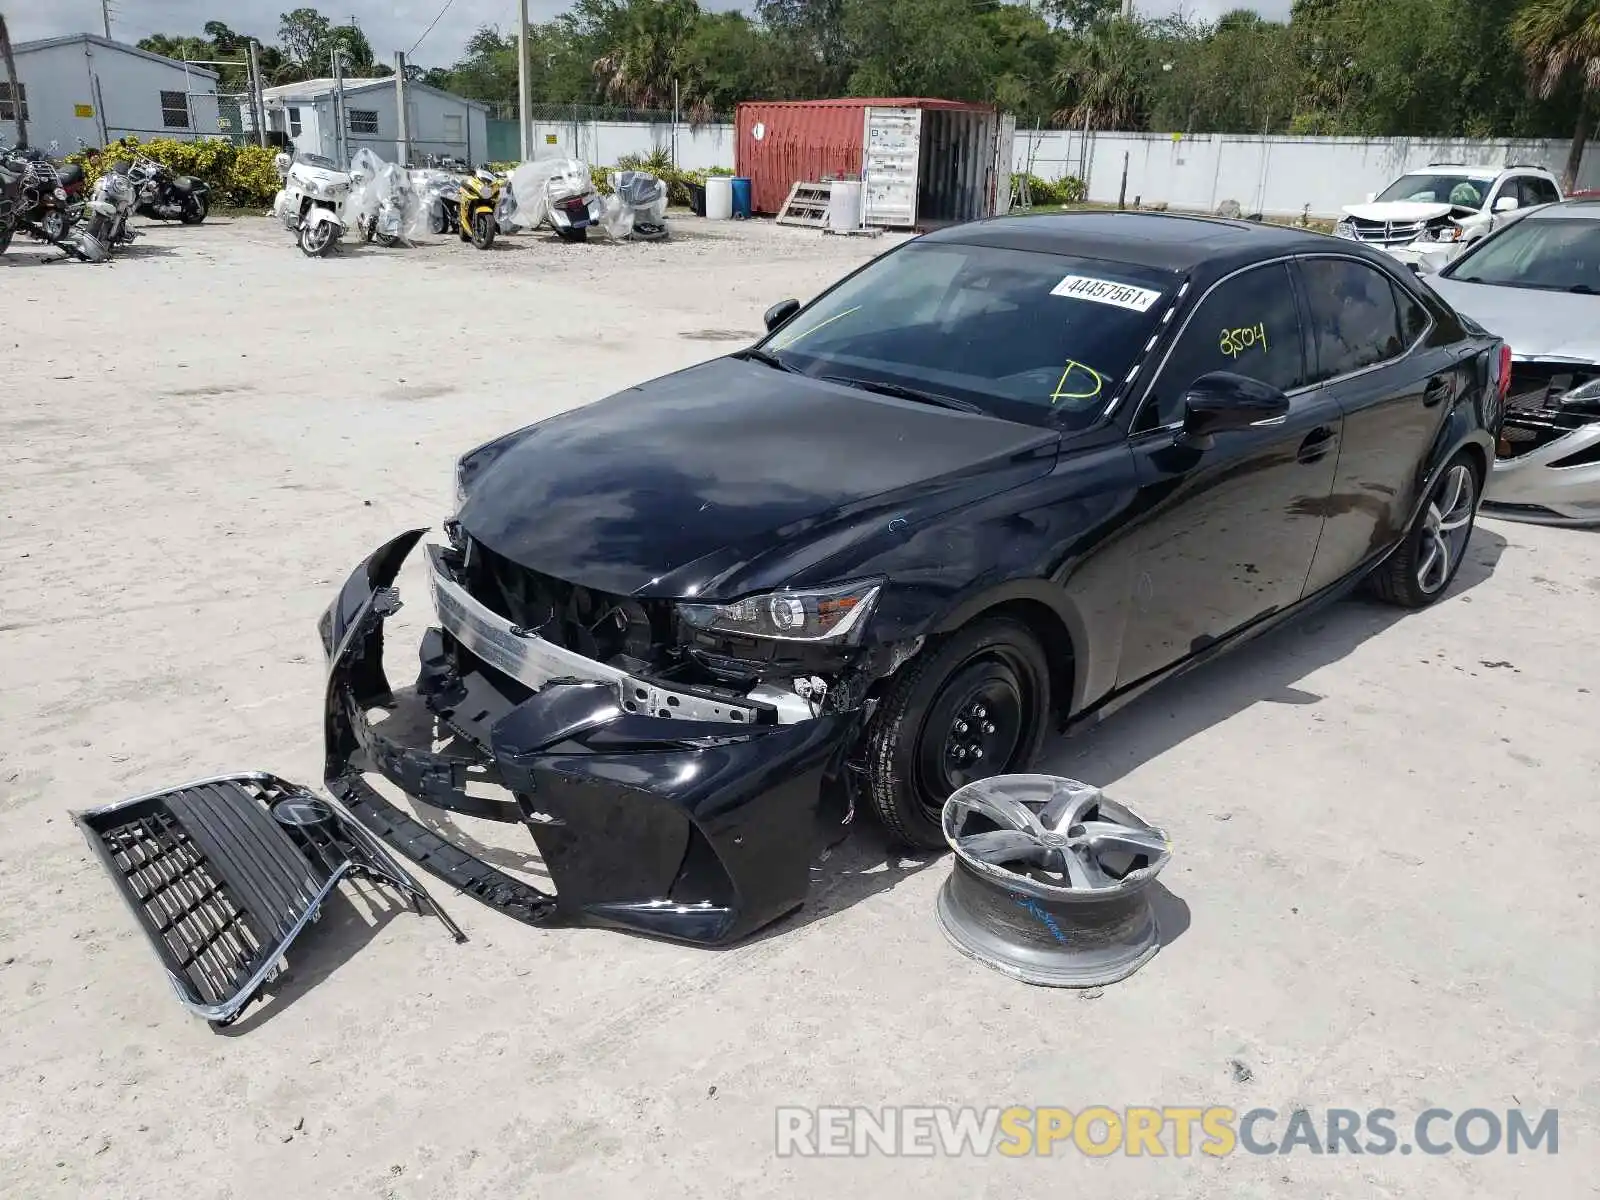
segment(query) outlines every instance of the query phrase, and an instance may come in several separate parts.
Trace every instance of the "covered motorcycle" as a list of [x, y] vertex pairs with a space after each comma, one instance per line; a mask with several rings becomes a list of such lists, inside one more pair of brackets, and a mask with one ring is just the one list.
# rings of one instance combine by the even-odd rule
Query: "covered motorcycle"
[[580, 160], [569, 158], [547, 158], [525, 163], [514, 170], [502, 194], [496, 219], [502, 230], [533, 229], [547, 223], [561, 240], [574, 242], [586, 240], [589, 228], [600, 225], [605, 214], [605, 203], [594, 186], [590, 167]]
[[629, 238], [648, 241], [663, 240], [669, 236], [665, 216], [668, 200], [667, 186], [661, 179], [647, 172], [631, 170], [610, 173], [609, 181], [614, 193], [606, 199], [602, 225], [610, 236], [618, 240]]
[[423, 207], [406, 170], [396, 164], [383, 162], [371, 149], [362, 148], [351, 158], [351, 193], [346, 206], [346, 218], [364, 240], [389, 247], [405, 242], [409, 245], [426, 228]]

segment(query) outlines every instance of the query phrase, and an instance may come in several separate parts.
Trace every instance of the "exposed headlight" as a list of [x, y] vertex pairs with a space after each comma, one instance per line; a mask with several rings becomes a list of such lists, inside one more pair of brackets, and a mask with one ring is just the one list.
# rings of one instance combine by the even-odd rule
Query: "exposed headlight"
[[1600, 402], [1600, 379], [1594, 379], [1564, 393], [1559, 398], [1557, 403], [1562, 405]]
[[1337, 221], [1333, 229], [1334, 236], [1353, 239], [1354, 238], [1353, 223], [1350, 219], [1347, 218]]
[[1431, 230], [1424, 230], [1419, 240], [1447, 243], [1460, 241], [1464, 235], [1464, 230], [1459, 226], [1452, 225], [1438, 227]]
[[826, 589], [788, 590], [750, 597], [727, 604], [679, 604], [677, 611], [689, 625], [706, 631], [796, 642], [841, 642], [857, 638], [873, 608], [882, 586], [879, 581], [859, 581]]

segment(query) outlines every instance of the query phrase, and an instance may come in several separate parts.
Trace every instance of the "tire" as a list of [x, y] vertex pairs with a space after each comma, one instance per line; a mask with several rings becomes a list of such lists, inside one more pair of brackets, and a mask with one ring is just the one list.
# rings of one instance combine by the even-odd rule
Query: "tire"
[[588, 227], [574, 229], [556, 229], [557, 237], [565, 243], [581, 243], [587, 241]]
[[9, 246], [14, 233], [14, 227], [8, 224], [0, 225], [0, 254], [3, 254]]
[[450, 223], [448, 211], [443, 203], [435, 203], [430, 216], [430, 231], [438, 236], [448, 233], [450, 229]]
[[330, 222], [318, 222], [304, 227], [299, 231], [297, 241], [302, 252], [311, 257], [325, 257], [331, 253], [338, 240], [335, 232], [336, 226]]
[[209, 203], [206, 195], [191, 195], [180, 217], [182, 223], [188, 225], [197, 225], [204, 222], [209, 212]]
[[918, 850], [945, 850], [940, 818], [944, 802], [957, 785], [993, 775], [1026, 771], [1038, 755], [1048, 728], [1051, 706], [1049, 663], [1039, 639], [1025, 624], [1008, 617], [982, 618], [926, 647], [895, 675], [871, 720], [865, 744], [866, 795], [875, 814], [893, 839]]
[[65, 211], [58, 209], [51, 209], [40, 223], [40, 227], [47, 242], [54, 244], [62, 240], [70, 230], [70, 221]]
[[1473, 531], [1482, 482], [1476, 461], [1464, 451], [1451, 459], [1439, 476], [1399, 547], [1369, 577], [1370, 590], [1384, 602], [1411, 609], [1426, 607], [1445, 595], [1463, 560]]
[[471, 227], [472, 232], [471, 239], [473, 245], [480, 250], [487, 250], [492, 247], [498, 230], [497, 222], [492, 212], [488, 210], [482, 210], [473, 215]]
[[384, 233], [379, 233], [375, 235], [377, 243], [382, 247], [387, 248], [392, 248], [396, 246], [400, 243], [400, 239], [397, 235]]

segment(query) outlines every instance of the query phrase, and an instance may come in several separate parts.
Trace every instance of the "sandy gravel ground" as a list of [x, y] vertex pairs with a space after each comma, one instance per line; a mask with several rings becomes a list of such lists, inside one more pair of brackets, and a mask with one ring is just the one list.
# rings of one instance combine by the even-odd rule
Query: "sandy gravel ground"
[[[1600, 930], [1590, 851], [1600, 831], [1600, 536], [1485, 522], [1451, 597], [1417, 616], [1350, 601], [1174, 684], [1050, 755], [1049, 767], [1103, 783], [1171, 829], [1174, 939], [1140, 975], [1097, 996], [1018, 987], [949, 951], [932, 915], [945, 864], [900, 860], [864, 834], [824, 866], [809, 909], [751, 945], [710, 953], [601, 932], [532, 930], [433, 885], [472, 940], [456, 947], [434, 921], [339, 900], [272, 1001], [224, 1036], [183, 1014], [67, 812], [200, 775], [249, 767], [319, 781], [322, 666], [313, 623], [353, 564], [394, 532], [444, 516], [454, 455], [493, 434], [726, 350], [756, 331], [767, 303], [813, 292], [884, 244], [777, 228], [689, 225], [671, 246], [567, 246], [521, 236], [484, 255], [451, 243], [306, 261], [272, 223], [246, 219], [155, 230], [114, 267], [49, 266], [27, 245], [0, 257], [6, 362], [0, 416], [0, 1176], [14, 1196], [767, 1197], [910, 1192], [922, 1197], [1035, 1197], [1056, 1190], [1117, 1197], [1561, 1198], [1596, 1195]], [[1328, 1107], [1561, 1109], [1558, 1156], [1140, 1158], [779, 1160], [772, 1155], [775, 1105], [894, 1103]], [[409, 574], [404, 628], [420, 629], [429, 605]]]

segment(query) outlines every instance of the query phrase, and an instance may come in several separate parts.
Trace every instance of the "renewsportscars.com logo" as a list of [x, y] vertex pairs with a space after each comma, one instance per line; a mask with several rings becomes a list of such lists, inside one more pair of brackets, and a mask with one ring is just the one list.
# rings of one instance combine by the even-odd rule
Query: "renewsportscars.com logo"
[[779, 1157], [923, 1156], [1049, 1156], [1058, 1153], [1160, 1157], [1305, 1154], [1408, 1155], [1559, 1153], [1559, 1110], [1427, 1109], [1407, 1121], [1389, 1109], [1326, 1109], [1318, 1118], [1305, 1108], [1283, 1113], [1265, 1107], [1243, 1111], [1217, 1106], [1088, 1107], [1076, 1112], [1062, 1107], [861, 1107], [777, 1108], [776, 1152]]

